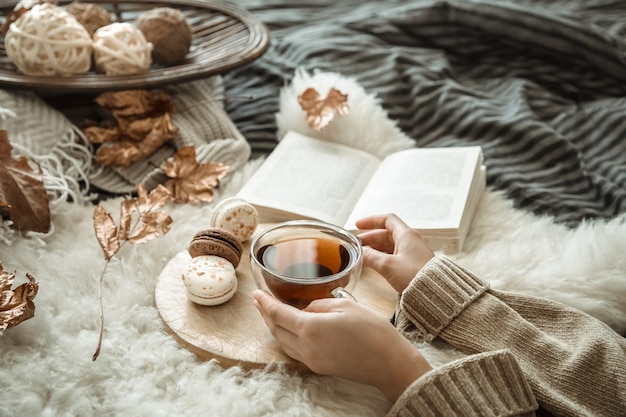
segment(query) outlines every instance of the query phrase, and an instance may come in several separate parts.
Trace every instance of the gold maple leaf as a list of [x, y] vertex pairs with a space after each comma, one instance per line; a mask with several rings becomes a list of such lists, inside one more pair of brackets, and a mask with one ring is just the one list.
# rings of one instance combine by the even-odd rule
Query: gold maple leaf
[[172, 159], [165, 161], [160, 167], [170, 179], [164, 184], [172, 195], [172, 200], [176, 203], [193, 203], [201, 201], [210, 202], [214, 196], [214, 187], [218, 186], [220, 179], [224, 177], [230, 168], [222, 163], [208, 162], [210, 163], [198, 163], [196, 159], [196, 154], [194, 146], [187, 146], [179, 149]]
[[312, 129], [318, 131], [324, 128], [334, 119], [335, 115], [343, 115], [348, 114], [349, 108], [347, 101], [347, 95], [334, 88], [330, 89], [325, 97], [321, 97], [319, 93], [314, 88], [308, 88], [298, 97], [298, 101], [301, 107], [306, 113], [306, 121]]

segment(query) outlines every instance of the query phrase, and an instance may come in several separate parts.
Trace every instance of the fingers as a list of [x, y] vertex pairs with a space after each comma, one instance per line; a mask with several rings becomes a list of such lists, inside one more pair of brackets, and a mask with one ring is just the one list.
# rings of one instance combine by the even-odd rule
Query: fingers
[[312, 301], [303, 311], [311, 313], [320, 313], [341, 312], [345, 310], [349, 305], [348, 303], [354, 303], [354, 301], [344, 298], [320, 298]]
[[255, 307], [259, 310], [267, 326], [272, 334], [278, 342], [282, 350], [290, 357], [299, 361], [303, 361], [298, 350], [298, 337], [294, 330], [297, 329], [298, 316], [299, 310], [280, 302], [270, 295], [261, 290], [255, 290], [253, 293]]
[[356, 226], [360, 229], [386, 229], [392, 232], [392, 233], [397, 230], [398, 231], [405, 229], [409, 229], [408, 225], [401, 220], [396, 214], [391, 213], [389, 214], [385, 214], [372, 216], [361, 219], [356, 222]]
[[385, 276], [387, 259], [386, 258], [387, 251], [380, 251], [380, 249], [365, 246], [362, 248], [363, 252], [363, 265], [371, 268], [377, 271]]
[[298, 327], [300, 311], [293, 307], [279, 301], [272, 296], [261, 290], [255, 290], [253, 293], [255, 307], [260, 311], [271, 332], [274, 333], [274, 328], [278, 326], [292, 332], [296, 331]]
[[356, 222], [357, 227], [368, 230], [360, 234], [359, 237], [364, 245], [369, 246], [380, 251], [388, 253], [393, 253], [397, 244], [403, 234], [413, 230], [397, 216], [394, 214], [386, 214], [363, 218]]
[[377, 250], [388, 253], [392, 253], [394, 249], [394, 242], [390, 232], [384, 229], [377, 229], [363, 232], [359, 234], [359, 238], [363, 246], [369, 246]]

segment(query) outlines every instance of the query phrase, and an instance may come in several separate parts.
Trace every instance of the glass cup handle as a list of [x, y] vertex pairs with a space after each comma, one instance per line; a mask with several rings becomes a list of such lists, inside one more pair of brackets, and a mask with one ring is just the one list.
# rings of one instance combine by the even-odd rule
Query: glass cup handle
[[357, 302], [356, 298], [346, 290], [342, 287], [337, 287], [331, 291], [331, 294], [336, 298], [344, 298], [349, 299], [355, 302]]

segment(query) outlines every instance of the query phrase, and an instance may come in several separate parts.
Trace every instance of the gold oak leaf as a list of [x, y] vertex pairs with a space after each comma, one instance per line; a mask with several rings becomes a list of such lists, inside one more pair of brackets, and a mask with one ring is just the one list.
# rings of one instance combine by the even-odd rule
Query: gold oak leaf
[[105, 260], [109, 260], [117, 253], [120, 248], [120, 241], [118, 237], [118, 230], [112, 217], [102, 206], [98, 205], [94, 208], [93, 219], [96, 237], [105, 255]]
[[174, 203], [192, 203], [201, 201], [208, 202], [212, 201], [214, 194], [213, 188], [219, 185], [220, 179], [224, 177], [230, 168], [226, 165], [212, 162], [206, 163], [197, 163], [195, 149], [193, 146], [187, 146], [179, 149], [173, 158], [164, 162], [160, 167], [170, 179], [165, 183], [165, 187], [172, 193]]
[[38, 292], [38, 284], [34, 278], [29, 273], [25, 274], [29, 281], [19, 286], [14, 290], [11, 290], [15, 275], [4, 270], [0, 263], [0, 331], [16, 325], [28, 319], [34, 317], [35, 307], [33, 300]]
[[325, 97], [321, 97], [319, 93], [314, 88], [308, 88], [298, 97], [298, 101], [301, 107], [306, 113], [306, 121], [312, 129], [318, 131], [324, 128], [334, 119], [335, 115], [343, 115], [348, 114], [349, 108], [347, 101], [347, 95], [343, 94], [338, 90], [334, 88], [330, 89]]
[[[8, 217], [13, 223], [14, 228], [21, 231], [31, 231], [45, 233], [49, 231], [51, 222], [48, 196], [43, 181], [43, 175], [40, 167], [36, 162], [23, 157], [12, 158], [11, 154], [12, 149], [6, 130], [0, 130], [0, 215], [6, 212]], [[31, 163], [36, 165], [37, 171], [31, 169]]]

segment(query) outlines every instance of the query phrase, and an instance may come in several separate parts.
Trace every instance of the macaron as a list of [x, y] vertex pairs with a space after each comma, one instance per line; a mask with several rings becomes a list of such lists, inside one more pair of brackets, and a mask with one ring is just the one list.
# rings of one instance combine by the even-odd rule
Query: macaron
[[188, 297], [192, 302], [203, 305], [210, 306], [222, 304], [231, 299], [237, 291], [237, 280], [234, 266], [228, 261], [221, 257], [213, 255], [204, 255], [191, 258], [186, 265], [182, 274], [182, 278]]
[[196, 257], [206, 255], [213, 255], [221, 257], [227, 260], [236, 268], [239, 264], [241, 256], [243, 250], [243, 246], [236, 236], [226, 230], [218, 228], [209, 228], [196, 233], [189, 244], [188, 251], [192, 257]]
[[259, 216], [257, 209], [250, 203], [243, 199], [235, 197], [229, 197], [219, 202], [215, 207], [212, 213], [210, 226], [223, 229], [228, 231], [234, 235], [243, 243], [252, 236], [258, 226]]

